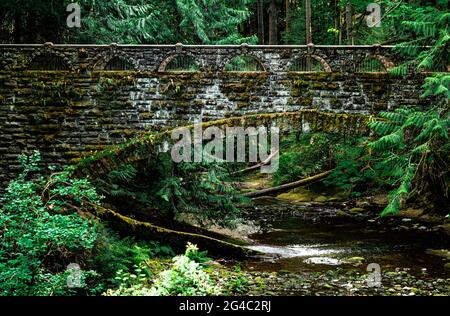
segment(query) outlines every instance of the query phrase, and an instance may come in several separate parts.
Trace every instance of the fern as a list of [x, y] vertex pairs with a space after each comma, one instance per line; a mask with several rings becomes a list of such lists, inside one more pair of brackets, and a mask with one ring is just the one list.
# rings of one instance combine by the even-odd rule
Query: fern
[[[392, 17], [402, 20], [401, 24], [405, 33], [410, 34], [409, 39], [397, 45], [396, 49], [409, 60], [399, 66], [392, 69], [391, 72], [396, 75], [406, 75], [410, 67], [414, 67], [418, 71], [445, 71], [448, 69], [450, 52], [449, 46], [450, 40], [450, 13], [445, 10], [441, 10], [437, 7], [416, 7], [405, 4], [399, 7], [397, 13], [391, 14]], [[448, 1], [444, 0], [448, 4]]]
[[402, 206], [402, 202], [407, 198], [410, 193], [412, 185], [417, 169], [417, 165], [410, 164], [406, 169], [403, 175], [400, 179], [401, 182], [399, 187], [391, 192], [389, 195], [389, 202], [388, 204], [381, 214], [381, 216], [384, 216], [398, 213]]
[[[389, 134], [385, 135], [379, 139], [375, 141], [369, 143], [369, 147], [378, 151], [382, 151], [392, 149], [397, 147], [397, 148], [403, 145], [404, 135], [404, 131], [400, 128], [396, 128], [395, 131]], [[369, 124], [369, 127], [371, 127], [375, 124]]]
[[147, 43], [164, 44], [181, 42], [187, 44], [239, 44], [243, 42], [256, 43], [256, 36], [243, 36], [239, 31], [239, 25], [250, 18], [251, 14], [249, 7], [253, 0], [232, 0], [228, 1], [210, 0], [174, 0], [168, 1], [146, 0], [100, 0], [93, 2], [89, 0], [81, 0], [82, 8], [84, 9], [82, 22], [83, 26], [79, 31], [77, 40], [81, 42], [109, 43], [116, 42], [131, 44]]
[[412, 195], [414, 191], [427, 190], [433, 190], [443, 192], [448, 199], [448, 192], [449, 178], [444, 176], [439, 179], [440, 189], [432, 183], [427, 183], [430, 178], [428, 173], [443, 175], [449, 171], [449, 151], [448, 146], [450, 123], [449, 111], [448, 106], [443, 108], [437, 106], [427, 111], [421, 111], [409, 109], [398, 109], [392, 113], [380, 113], [381, 118], [369, 123], [369, 127], [381, 137], [369, 143], [368, 146], [373, 150], [374, 154], [382, 157], [382, 161], [375, 167], [379, 172], [380, 177], [388, 184], [398, 186], [389, 195], [389, 204], [382, 213], [383, 216], [399, 212], [405, 200]]

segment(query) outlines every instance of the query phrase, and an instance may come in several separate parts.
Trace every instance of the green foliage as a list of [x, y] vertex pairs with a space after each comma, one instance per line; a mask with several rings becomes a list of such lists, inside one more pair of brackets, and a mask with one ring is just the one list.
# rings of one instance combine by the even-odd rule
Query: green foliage
[[[172, 249], [168, 246], [152, 241], [135, 241], [132, 237], [119, 238], [116, 233], [105, 228], [101, 228], [99, 236], [97, 240], [95, 250], [92, 256], [88, 262], [90, 268], [100, 273], [103, 281], [106, 285], [116, 284], [116, 272], [119, 271], [125, 272], [132, 271], [135, 267], [148, 260], [154, 258], [169, 258], [175, 255]], [[144, 271], [150, 277], [150, 271], [146, 269]]]
[[425, 91], [421, 97], [439, 97], [441, 101], [444, 105], [450, 98], [450, 75], [447, 73], [438, 73], [428, 77], [425, 79], [425, 83], [423, 87]]
[[419, 71], [446, 71], [450, 60], [450, 51], [449, 47], [450, 39], [450, 14], [448, 11], [448, 0], [444, 0], [437, 6], [416, 6], [405, 4], [399, 6], [398, 10], [392, 13], [392, 17], [402, 20], [401, 27], [408, 38], [397, 45], [398, 51], [409, 60], [398, 67], [394, 68], [392, 72], [399, 75], [405, 75], [410, 66], [414, 67]]
[[185, 255], [173, 257], [173, 265], [171, 269], [164, 271], [157, 277], [151, 290], [152, 295], [163, 296], [193, 296], [216, 295], [220, 295], [222, 289], [216, 284], [214, 284], [207, 272], [203, 270], [200, 264], [192, 260], [187, 255], [199, 250], [194, 245], [188, 244]]
[[148, 296], [152, 295], [148, 282], [149, 278], [144, 262], [139, 265], [140, 266], [135, 266], [132, 273], [121, 269], [117, 271], [115, 279], [119, 285], [116, 289], [109, 289], [102, 295], [109, 296]]
[[188, 242], [187, 247], [185, 254], [185, 256], [194, 261], [198, 263], [202, 263], [206, 262], [211, 261], [211, 258], [208, 258], [207, 255], [207, 250], [205, 251], [199, 251], [198, 247], [195, 245]]
[[[166, 296], [190, 296], [243, 294], [247, 292], [251, 285], [247, 275], [241, 271], [239, 264], [234, 267], [234, 271], [230, 271], [225, 268], [206, 265], [201, 263], [211, 259], [205, 257], [206, 251], [199, 251], [196, 245], [188, 243], [184, 255], [174, 257], [171, 264], [164, 261], [144, 261], [137, 265], [131, 270], [118, 270], [115, 276], [115, 287], [107, 290], [103, 295], [112, 296], [147, 296], [151, 295]], [[258, 283], [261, 288], [265, 284], [260, 279]]]
[[0, 43], [42, 43], [49, 41], [56, 43], [60, 41], [66, 28], [65, 6], [72, 1], [68, 0], [49, 1], [47, 0], [2, 0], [0, 3]]
[[211, 0], [176, 0], [176, 7], [182, 19], [179, 25], [181, 32], [187, 39], [187, 43], [218, 44], [227, 44], [256, 43], [256, 36], [244, 37], [238, 33], [238, 26], [242, 23], [250, 18], [249, 4], [254, 0], [233, 0], [229, 1]]
[[116, 42], [131, 44], [144, 43], [160, 43], [175, 37], [173, 28], [168, 23], [170, 18], [174, 18], [169, 6], [165, 2], [161, 2], [159, 6], [157, 1], [136, 0], [136, 1], [121, 0], [107, 1], [103, 0], [97, 1], [83, 0], [79, 2], [82, 6], [82, 28], [79, 30], [75, 30], [73, 35], [81, 42], [107, 43]]
[[376, 120], [369, 123], [369, 127], [380, 137], [369, 143], [369, 147], [382, 158], [378, 163], [379, 169], [384, 171], [380, 175], [388, 184], [398, 186], [389, 194], [389, 204], [381, 215], [395, 214], [400, 211], [403, 202], [413, 194], [431, 192], [441, 200], [449, 198], [448, 186], [449, 182], [448, 175], [450, 163], [449, 158], [450, 149], [449, 142], [450, 116], [447, 108], [435, 107], [427, 111], [419, 111], [412, 109], [400, 109], [393, 112], [384, 112], [380, 114], [382, 120]]
[[[314, 1], [311, 1], [312, 5], [312, 13], [311, 17], [312, 23], [313, 43], [325, 45], [328, 44], [337, 44], [336, 39], [336, 34], [340, 31], [334, 32], [327, 32], [327, 30], [334, 28], [335, 24], [334, 19], [334, 7], [330, 5], [330, 1], [322, 0], [318, 0]], [[286, 18], [289, 26], [282, 34], [284, 44], [306, 45], [306, 44], [305, 7], [303, 1], [293, 2], [292, 6], [288, 15]]]
[[[430, 97], [434, 99], [434, 106], [427, 110], [404, 108], [391, 112], [381, 112], [379, 118], [370, 122], [369, 126], [377, 136], [368, 145], [368, 151], [360, 146], [345, 149], [342, 156], [337, 154], [337, 167], [331, 176], [327, 178], [328, 183], [343, 187], [354, 188], [356, 183], [370, 183], [381, 188], [393, 189], [389, 195], [389, 203], [381, 215], [398, 213], [406, 200], [413, 197], [423, 199], [435, 206], [448, 204], [449, 194], [449, 163], [450, 152], [448, 139], [449, 129], [449, 110], [448, 105], [450, 76], [446, 73], [433, 73], [425, 81], [423, 97]], [[431, 5], [421, 5], [390, 1], [382, 1], [386, 11], [382, 23], [382, 28], [386, 34], [392, 34], [391, 41], [398, 41], [397, 49], [408, 60], [392, 70], [393, 74], [406, 75], [411, 67], [419, 71], [447, 71], [449, 62], [449, 25], [448, 0], [443, 0]], [[353, 5], [362, 1], [351, 1]]]
[[105, 43], [117, 42], [133, 44], [142, 43], [160, 43], [164, 44], [180, 42], [186, 44], [237, 44], [245, 42], [255, 43], [256, 38], [252, 36], [248, 37], [242, 36], [239, 31], [238, 26], [250, 17], [249, 4], [254, 0], [234, 0], [230, 1], [206, 0], [173, 0], [167, 1], [145, 0], [118, 0], [110, 1], [102, 0], [93, 2], [89, 0], [81, 0], [83, 11], [82, 28], [76, 36], [78, 41], [86, 42]]
[[[220, 225], [228, 225], [239, 212], [235, 204], [246, 201], [237, 195], [237, 191], [230, 185], [226, 183], [228, 171], [224, 166], [218, 163], [174, 163], [169, 154], [161, 154], [153, 159], [134, 165], [124, 165], [114, 170], [107, 175], [96, 180], [97, 189], [117, 206], [130, 209], [145, 209], [149, 206], [158, 210], [152, 214], [158, 213], [165, 216], [166, 224], [170, 225], [173, 219], [184, 213], [188, 213], [194, 215], [196, 219], [203, 223], [214, 222]], [[161, 221], [161, 216], [156, 219]]]
[[247, 277], [242, 273], [241, 272], [241, 268], [239, 264], [236, 264], [234, 268], [235, 275], [230, 276], [225, 285], [225, 286], [230, 293], [235, 293], [242, 294], [246, 292], [249, 288], [250, 283]]
[[333, 171], [324, 181], [325, 185], [334, 186], [347, 190], [351, 193], [351, 196], [358, 196], [362, 194], [362, 192], [368, 189], [371, 183], [375, 181], [373, 168], [368, 168], [371, 162], [371, 158], [367, 155], [367, 151], [365, 147], [366, 138], [352, 138], [346, 142], [340, 143], [334, 148], [333, 155], [333, 159], [336, 165]]
[[[28, 179], [29, 173], [39, 171], [38, 164], [40, 160], [39, 152], [35, 152], [31, 157], [19, 156], [24, 172], [16, 179], [11, 181], [2, 199], [3, 205], [0, 210], [0, 235], [2, 241], [0, 247], [0, 294], [5, 295], [25, 295], [76, 294], [76, 290], [70, 289], [64, 284], [66, 268], [69, 263], [84, 263], [94, 247], [98, 234], [95, 226], [91, 225], [88, 220], [80, 216], [91, 210], [90, 203], [98, 203], [100, 198], [86, 180], [74, 180], [69, 178], [67, 172], [55, 174], [47, 182], [41, 177]], [[88, 271], [82, 275], [86, 277], [95, 275], [94, 271]]]
[[331, 155], [333, 147], [339, 138], [337, 135], [318, 133], [313, 134], [303, 134], [297, 141], [297, 136], [293, 134], [282, 140], [280, 152], [279, 167], [273, 176], [273, 181], [275, 185], [291, 182], [299, 179], [313, 175], [330, 167]]
[[[432, 195], [428, 199], [437, 204], [445, 204], [449, 197], [449, 161], [450, 151], [448, 138], [449, 128], [449, 113], [448, 102], [450, 95], [449, 90], [450, 76], [446, 73], [434, 73], [425, 80], [423, 97], [435, 97], [435, 106], [428, 110], [400, 109], [392, 113], [381, 113], [381, 119], [371, 122], [369, 126], [380, 138], [370, 143], [369, 147], [383, 158], [379, 163], [382, 171], [381, 175], [387, 183], [396, 187], [389, 195], [389, 204], [381, 215], [395, 214], [399, 212], [405, 200], [412, 196], [420, 196]], [[392, 17], [401, 21], [399, 28], [404, 38], [397, 48], [402, 55], [408, 60], [391, 71], [396, 75], [405, 75], [411, 66], [420, 71], [447, 71], [449, 66], [450, 15], [448, 11], [448, 0], [438, 1], [434, 6], [419, 6], [408, 4], [397, 4], [397, 10], [391, 13]]]
[[[45, 0], [5, 0], [0, 3], [0, 42], [9, 43], [42, 43], [48, 41], [56, 43], [83, 43], [166, 44], [179, 42], [186, 44], [238, 44], [246, 42], [256, 44], [257, 22], [262, 22], [267, 26], [263, 33], [275, 32], [283, 37], [283, 44], [306, 44], [305, 37], [306, 30], [304, 1], [274, 1], [275, 9], [273, 13], [270, 9], [272, 2], [262, 0], [263, 10], [263, 22], [258, 20], [255, 0], [168, 0], [164, 1], [150, 0], [76, 0], [81, 6], [82, 28], [67, 28], [66, 23], [66, 6], [73, 0], [59, 0], [50, 2]], [[373, 0], [316, 0], [311, 2], [313, 43], [322, 45], [347, 44], [347, 33], [346, 6], [351, 5], [351, 34], [355, 44], [397, 44], [403, 42], [398, 48], [408, 56], [416, 57], [419, 52], [424, 52], [416, 64], [426, 68], [440, 59], [448, 58], [448, 0], [430, 1], [411, 1], [383, 0], [375, 1], [382, 7], [382, 20], [381, 27], [368, 27], [366, 21], [366, 8]], [[399, 68], [396, 70], [402, 72], [406, 68]], [[268, 23], [274, 18], [274, 24]], [[432, 48], [424, 47], [430, 44]]]
[[221, 288], [215, 285], [209, 275], [199, 263], [190, 258], [193, 256], [197, 257], [204, 252], [199, 252], [195, 245], [188, 243], [185, 254], [173, 257], [171, 268], [161, 272], [152, 280], [153, 275], [148, 274], [146, 263], [142, 262], [134, 268], [133, 272], [129, 272], [125, 270], [119, 270], [116, 274], [115, 279], [118, 285], [117, 289], [109, 289], [103, 294], [109, 296], [190, 296], [219, 295], [221, 292]]
[[245, 55], [241, 56], [236, 56], [225, 65], [225, 71], [229, 71], [250, 72], [257, 72], [264, 71], [264, 69], [261, 65], [253, 56], [248, 56]]
[[[137, 242], [130, 238], [121, 239], [112, 231], [100, 225], [93, 217], [95, 207], [102, 199], [86, 179], [73, 179], [69, 177], [70, 170], [52, 174], [47, 178], [39, 175], [40, 171], [39, 164], [41, 159], [38, 151], [29, 156], [20, 155], [19, 159], [24, 171], [15, 180], [11, 181], [2, 199], [3, 204], [0, 210], [0, 235], [2, 241], [0, 245], [0, 295], [67, 295], [96, 294], [102, 291], [103, 287], [116, 283], [115, 275], [117, 270], [127, 273], [146, 260], [157, 257], [172, 257], [174, 254], [171, 248], [156, 242]], [[71, 262], [81, 266], [79, 288], [70, 288], [66, 285], [71, 272], [66, 268]], [[203, 258], [204, 252], [193, 253], [199, 260]], [[148, 276], [152, 275], [147, 268], [144, 272]]]
[[240, 275], [233, 277], [228, 281], [227, 286], [229, 290], [231, 293], [235, 293], [242, 294], [248, 291], [249, 285], [249, 280], [243, 275]]

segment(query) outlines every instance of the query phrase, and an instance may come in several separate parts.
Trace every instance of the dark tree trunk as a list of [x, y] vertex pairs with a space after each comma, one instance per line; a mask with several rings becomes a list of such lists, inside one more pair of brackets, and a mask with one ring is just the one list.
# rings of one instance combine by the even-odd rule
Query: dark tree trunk
[[269, 45], [276, 45], [278, 44], [277, 31], [277, 9], [275, 0], [271, 0], [269, 8]]
[[288, 32], [289, 32], [289, 16], [290, 12], [291, 0], [285, 0], [285, 20], [286, 22], [285, 27], [285, 31]]
[[20, 11], [18, 10], [17, 10], [14, 15], [14, 24], [13, 37], [14, 43], [22, 43], [23, 29], [22, 19], [22, 15]]
[[328, 170], [330, 171], [323, 172], [319, 174], [303, 179], [293, 182], [274, 187], [242, 194], [247, 197], [252, 198], [263, 196], [272, 195], [277, 195], [283, 192], [285, 192], [295, 188], [316, 182], [322, 180], [332, 173], [333, 170]]
[[261, 45], [265, 44], [264, 27], [264, 0], [258, 0], [257, 3], [257, 16], [258, 34], [259, 42]]
[[305, 9], [306, 15], [305, 19], [306, 23], [306, 44], [312, 43], [312, 38], [311, 19], [311, 1], [309, 0], [305, 0]]
[[351, 4], [348, 4], [346, 7], [346, 26], [347, 40], [349, 45], [353, 45], [354, 44], [353, 39], [353, 32], [352, 13], [352, 9]]
[[340, 31], [336, 34], [335, 39], [336, 41], [340, 46], [341, 42], [341, 37], [340, 32], [341, 34], [340, 23], [340, 11], [338, 5], [338, 0], [334, 0], [335, 14], [334, 18], [335, 22], [335, 29]]

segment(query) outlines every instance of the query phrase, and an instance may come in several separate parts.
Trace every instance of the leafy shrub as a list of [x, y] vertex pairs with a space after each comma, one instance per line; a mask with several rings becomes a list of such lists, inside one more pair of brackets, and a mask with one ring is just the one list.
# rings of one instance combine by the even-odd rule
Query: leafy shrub
[[188, 256], [198, 252], [197, 247], [191, 244], [188, 244], [185, 255], [173, 257], [173, 265], [171, 269], [162, 272], [155, 281], [151, 291], [152, 295], [161, 296], [177, 296], [175, 295], [188, 296], [220, 295], [221, 289], [213, 283], [208, 274], [202, 268], [200, 264], [190, 259]]
[[[135, 241], [132, 237], [119, 238], [115, 232], [105, 228], [101, 227], [100, 233], [95, 248], [95, 252], [89, 262], [89, 266], [100, 273], [103, 280], [106, 286], [110, 286], [115, 283], [117, 283], [116, 272], [121, 271], [125, 273], [132, 270], [141, 263], [155, 257], [166, 258], [172, 257], [175, 255], [171, 247], [152, 241]], [[149, 277], [151, 273], [148, 268], [143, 270]]]
[[199, 252], [197, 247], [189, 242], [184, 255], [176, 256], [172, 259], [173, 264], [171, 268], [163, 271], [154, 279], [153, 286], [150, 285], [152, 275], [148, 274], [146, 262], [143, 262], [134, 268], [134, 272], [128, 272], [120, 269], [116, 274], [115, 280], [117, 281], [118, 285], [116, 289], [109, 289], [102, 295], [111, 296], [175, 296], [179, 295], [184, 296], [217, 295], [221, 294], [221, 289], [214, 284], [209, 275], [203, 268], [200, 263], [194, 261], [191, 257], [201, 261], [205, 261], [204, 252]]
[[[98, 234], [96, 227], [90, 223], [89, 219], [84, 217], [92, 208], [91, 204], [99, 203], [101, 197], [97, 195], [87, 180], [71, 179], [68, 172], [62, 172], [51, 176], [47, 181], [42, 177], [31, 178], [30, 174], [39, 171], [40, 154], [35, 152], [29, 157], [22, 155], [19, 158], [24, 171], [15, 180], [11, 181], [2, 199], [3, 205], [0, 210], [0, 235], [1, 239], [0, 258], [0, 294], [5, 295], [25, 295], [74, 294], [74, 290], [69, 290], [65, 284], [64, 279], [67, 265], [71, 263], [78, 263], [83, 264], [89, 256], [95, 244]], [[94, 270], [80, 273], [86, 277], [95, 275]]]
[[249, 289], [250, 283], [246, 276], [242, 273], [241, 274], [241, 269], [240, 265], [236, 265], [234, 268], [235, 275], [230, 276], [225, 285], [229, 293], [235, 293], [242, 294], [246, 292]]
[[207, 257], [207, 252], [209, 251], [199, 251], [198, 247], [195, 245], [189, 242], [188, 241], [187, 248], [185, 254], [185, 256], [194, 261], [198, 263], [202, 263], [210, 261], [212, 259]]
[[109, 296], [151, 296], [151, 291], [148, 284], [149, 277], [142, 263], [138, 266], [135, 266], [134, 273], [127, 272], [121, 269], [117, 271], [115, 279], [119, 284], [118, 289], [109, 289], [102, 295]]

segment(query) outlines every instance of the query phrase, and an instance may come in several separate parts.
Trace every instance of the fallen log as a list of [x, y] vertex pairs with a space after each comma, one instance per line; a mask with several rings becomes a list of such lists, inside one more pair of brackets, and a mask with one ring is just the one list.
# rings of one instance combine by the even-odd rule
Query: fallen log
[[245, 193], [242, 195], [251, 198], [263, 196], [272, 195], [278, 194], [292, 189], [318, 181], [323, 179], [333, 172], [330, 170], [304, 179], [274, 187], [261, 190], [252, 192]]
[[142, 222], [120, 214], [112, 210], [97, 206], [97, 210], [101, 219], [106, 222], [120, 233], [124, 235], [131, 235], [141, 239], [159, 241], [170, 245], [176, 252], [181, 253], [184, 251], [187, 242], [189, 241], [195, 244], [202, 250], [208, 250], [208, 254], [217, 257], [227, 257], [237, 259], [244, 259], [251, 256], [261, 255], [260, 252], [235, 244], [215, 238], [199, 234], [179, 231], [158, 226], [148, 222]]
[[233, 172], [232, 171], [231, 175], [237, 175], [242, 173], [246, 173], [257, 169], [261, 167], [262, 166], [266, 165], [270, 162], [273, 157], [279, 153], [279, 150], [277, 150], [271, 154], [267, 159], [260, 163], [259, 163], [247, 168]]

